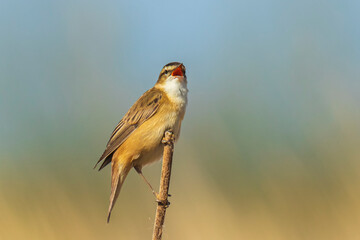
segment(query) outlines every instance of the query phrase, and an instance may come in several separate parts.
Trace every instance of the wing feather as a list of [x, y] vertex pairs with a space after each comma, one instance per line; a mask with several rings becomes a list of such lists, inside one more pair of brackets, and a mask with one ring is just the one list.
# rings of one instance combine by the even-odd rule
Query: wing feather
[[143, 94], [135, 103], [121, 120], [115, 128], [111, 135], [104, 152], [98, 161], [95, 166], [96, 167], [98, 163], [105, 159], [104, 162], [99, 170], [106, 166], [107, 164], [111, 162], [111, 159], [107, 159], [131, 134], [135, 130], [143, 123], [154, 115], [157, 111], [159, 107], [162, 94], [158, 89], [152, 88]]

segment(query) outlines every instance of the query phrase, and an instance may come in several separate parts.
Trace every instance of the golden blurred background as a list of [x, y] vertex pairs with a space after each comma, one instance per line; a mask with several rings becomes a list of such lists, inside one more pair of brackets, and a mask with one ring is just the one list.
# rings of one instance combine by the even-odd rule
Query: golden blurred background
[[[151, 239], [156, 204], [152, 194], [134, 171], [129, 174], [114, 210], [110, 224], [105, 224], [110, 187], [110, 167], [98, 172], [92, 168], [100, 156], [113, 128], [136, 99], [154, 84], [163, 65], [172, 61], [181, 61], [186, 65], [189, 84], [189, 103], [180, 139], [175, 149], [171, 186], [171, 205], [167, 212], [163, 239], [259, 239], [263, 240], [360, 239], [360, 79], [360, 16], [359, 1], [186, 1], [179, 2], [157, 1], [80, 1], [4, 0], [0, 5], [0, 239]], [[154, 186], [158, 187], [161, 164], [157, 163], [143, 170]]]

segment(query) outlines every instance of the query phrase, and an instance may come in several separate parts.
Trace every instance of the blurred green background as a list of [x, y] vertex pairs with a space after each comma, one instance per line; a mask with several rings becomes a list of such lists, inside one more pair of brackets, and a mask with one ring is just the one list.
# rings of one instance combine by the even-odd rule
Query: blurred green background
[[[110, 187], [110, 167], [98, 172], [92, 169], [104, 149], [111, 132], [123, 115], [142, 93], [153, 86], [163, 65], [172, 61], [182, 61], [187, 68], [189, 87], [189, 105], [183, 125], [181, 138], [175, 149], [171, 188], [171, 204], [166, 217], [164, 239], [295, 239], [360, 239], [360, 77], [360, 1], [204, 1], [111, 1], [77, 0], [41, 1], [2, 0], [0, 7], [0, 239], [151, 239], [156, 204], [150, 191], [134, 171], [129, 174], [114, 210], [110, 224], [105, 224]], [[159, 163], [144, 169], [144, 173], [157, 189], [161, 167]]]

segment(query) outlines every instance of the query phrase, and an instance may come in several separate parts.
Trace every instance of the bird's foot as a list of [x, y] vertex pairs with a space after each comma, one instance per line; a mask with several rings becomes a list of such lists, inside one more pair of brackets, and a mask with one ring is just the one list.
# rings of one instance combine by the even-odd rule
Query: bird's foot
[[158, 204], [159, 205], [166, 207], [165, 208], [169, 207], [170, 203], [167, 199], [165, 200], [161, 200], [157, 199], [156, 201]]
[[172, 130], [171, 129], [167, 131], [166, 131], [164, 135], [165, 135], [162, 140], [162, 143], [165, 144], [170, 144], [175, 142], [175, 136]]

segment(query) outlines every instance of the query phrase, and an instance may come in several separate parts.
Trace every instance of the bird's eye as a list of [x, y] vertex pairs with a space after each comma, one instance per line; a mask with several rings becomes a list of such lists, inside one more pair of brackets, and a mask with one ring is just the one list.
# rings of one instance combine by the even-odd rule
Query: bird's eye
[[166, 70], [165, 69], [164, 74], [166, 74], [170, 71]]

